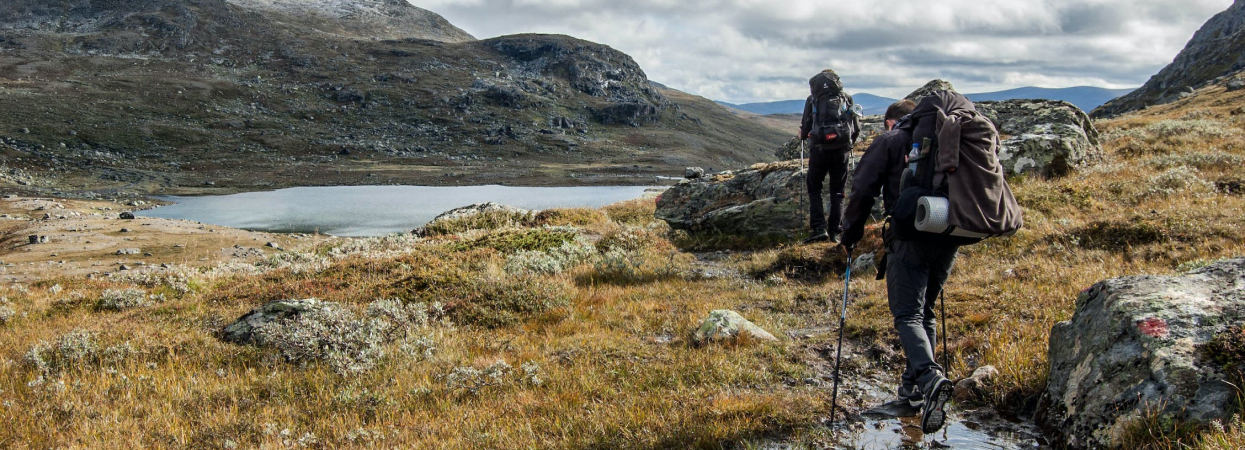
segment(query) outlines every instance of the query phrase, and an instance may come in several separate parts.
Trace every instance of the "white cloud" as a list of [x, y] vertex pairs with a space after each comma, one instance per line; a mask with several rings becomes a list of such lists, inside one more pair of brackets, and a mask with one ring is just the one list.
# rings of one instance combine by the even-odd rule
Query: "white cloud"
[[895, 0], [884, 2], [857, 0], [635, 0], [410, 0], [413, 4], [440, 13], [456, 25], [481, 38], [528, 32], [566, 34], [611, 46], [631, 55], [653, 80], [706, 97], [738, 103], [802, 98], [807, 92], [806, 78], [823, 68], [833, 68], [842, 75], [850, 91], [900, 97], [932, 78], [946, 78], [964, 92], [980, 92], [1032, 85], [1051, 87], [1090, 85], [1115, 88], [1138, 86], [1173, 59], [1203, 22], [1232, 4], [1232, 0]]

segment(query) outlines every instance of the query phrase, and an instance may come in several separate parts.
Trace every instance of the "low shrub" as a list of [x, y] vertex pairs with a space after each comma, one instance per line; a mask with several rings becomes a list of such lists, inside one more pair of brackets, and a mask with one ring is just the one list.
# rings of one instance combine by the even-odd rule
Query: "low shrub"
[[576, 226], [580, 227], [601, 224], [607, 222], [609, 219], [604, 212], [595, 209], [581, 208], [566, 208], [564, 209], [549, 209], [541, 211], [534, 216], [530, 222], [530, 225], [541, 226]]
[[521, 251], [516, 253], [508, 258], [505, 265], [506, 272], [513, 274], [557, 274], [581, 264], [591, 261], [598, 256], [598, 252], [592, 244], [578, 240], [575, 240], [544, 252], [538, 251]]
[[574, 240], [577, 234], [575, 231], [556, 228], [546, 227], [547, 228], [507, 230], [491, 233], [471, 241], [456, 243], [451, 246], [451, 250], [462, 251], [485, 248], [490, 248], [505, 254], [510, 254], [522, 251], [531, 251], [546, 252], [551, 249], [559, 247], [566, 243]]
[[478, 213], [456, 218], [436, 220], [424, 226], [418, 233], [428, 237], [458, 234], [471, 230], [495, 230], [523, 225], [529, 223], [532, 219], [532, 213], [524, 211], [502, 210], [489, 210]]
[[109, 289], [104, 291], [101, 296], [96, 305], [97, 310], [120, 311], [153, 306], [166, 300], [163, 294], [149, 294], [141, 289], [129, 288], [127, 289]]
[[1072, 238], [1074, 244], [1087, 249], [1100, 249], [1114, 251], [1124, 251], [1131, 247], [1148, 244], [1164, 242], [1168, 239], [1164, 231], [1157, 225], [1140, 221], [1119, 222], [1097, 221], [1073, 231], [1068, 235]]
[[[368, 304], [366, 316], [360, 317], [345, 306], [331, 302], [318, 302], [310, 309], [289, 319], [262, 324], [254, 331], [256, 341], [262, 345], [278, 350], [288, 361], [302, 364], [325, 362], [339, 375], [353, 375], [372, 370], [386, 355], [386, 345], [411, 336], [413, 332], [429, 323], [429, 307], [423, 303], [405, 304], [399, 300], [383, 299]], [[428, 343], [424, 348], [432, 348]]]
[[572, 293], [571, 288], [562, 282], [534, 276], [518, 276], [501, 279], [490, 279], [467, 275], [429, 284], [428, 288], [420, 291], [415, 295], [424, 299], [444, 300], [449, 318], [456, 324], [474, 325], [486, 328], [495, 328], [517, 324], [530, 317], [569, 305]]
[[34, 345], [23, 357], [23, 363], [28, 367], [45, 374], [56, 373], [68, 370], [90, 367], [106, 363], [120, 363], [137, 352], [128, 342], [101, 349], [97, 343], [95, 334], [81, 329], [75, 329], [59, 336], [53, 343], [41, 341]]
[[603, 207], [602, 210], [609, 219], [614, 222], [629, 225], [645, 225], [657, 221], [654, 215], [656, 208], [656, 201], [652, 199], [643, 198], [616, 203]]

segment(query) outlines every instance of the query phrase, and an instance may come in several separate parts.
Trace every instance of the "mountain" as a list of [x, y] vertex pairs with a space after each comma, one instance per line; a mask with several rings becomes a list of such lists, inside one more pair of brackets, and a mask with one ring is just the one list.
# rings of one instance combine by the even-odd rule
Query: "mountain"
[[[1047, 88], [1024, 87], [1004, 91], [972, 94], [966, 96], [974, 101], [998, 101], [1016, 99], [1062, 100], [1073, 104], [1086, 111], [1092, 110], [1112, 99], [1132, 91], [1128, 89], [1109, 89], [1093, 87]], [[734, 108], [758, 114], [803, 114], [804, 100], [784, 101], [736, 105], [723, 102], [718, 103]], [[897, 100], [865, 93], [853, 94], [854, 101], [864, 107], [866, 115], [877, 115], [884, 114], [887, 108]]]
[[63, 191], [110, 189], [173, 193], [240, 191], [302, 185], [413, 184], [651, 184], [654, 175], [681, 174], [684, 167], [727, 168], [769, 160], [785, 134], [742, 118], [708, 100], [650, 84], [645, 73], [630, 56], [603, 45], [564, 36], [528, 34], [477, 40], [432, 13], [396, 0], [78, 0], [69, 2], [6, 0], [0, 4], [0, 158], [8, 169], [37, 174], [34, 184]]
[[1016, 99], [1034, 99], [1066, 101], [1075, 105], [1085, 111], [1090, 111], [1109, 101], [1132, 91], [1132, 89], [1109, 89], [1096, 87], [1082, 86], [1081, 87], [1053, 88], [1026, 87], [996, 92], [973, 94], [966, 95], [971, 101], [1000, 101]]
[[1219, 78], [1245, 70], [1245, 0], [1235, 0], [1232, 6], [1213, 17], [1197, 31], [1187, 45], [1175, 58], [1172, 63], [1150, 78], [1142, 87], [1131, 93], [1103, 105], [1091, 113], [1094, 118], [1110, 117], [1142, 109], [1151, 105], [1170, 103], [1193, 93], [1194, 89], [1214, 81]]

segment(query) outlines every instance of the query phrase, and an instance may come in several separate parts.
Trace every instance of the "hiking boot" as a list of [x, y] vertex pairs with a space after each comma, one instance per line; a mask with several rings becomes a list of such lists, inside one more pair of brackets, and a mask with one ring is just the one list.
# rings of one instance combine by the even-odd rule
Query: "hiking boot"
[[920, 409], [924, 404], [924, 399], [923, 395], [917, 386], [913, 385], [911, 386], [901, 386], [899, 389], [898, 394], [900, 401], [906, 402], [911, 407], [915, 409]]
[[832, 242], [837, 243], [841, 242], [841, 234], [840, 232], [836, 232], [834, 233], [829, 235], [829, 240]]
[[826, 241], [830, 240], [830, 235], [825, 231], [819, 231], [821, 232], [816, 232], [811, 236], [803, 241], [804, 244], [809, 244]]
[[921, 424], [922, 430], [925, 434], [931, 434], [936, 432], [944, 426], [946, 418], [946, 405], [952, 396], [953, 383], [937, 372], [934, 379], [929, 382], [924, 390], [923, 395], [926, 401], [922, 410]]

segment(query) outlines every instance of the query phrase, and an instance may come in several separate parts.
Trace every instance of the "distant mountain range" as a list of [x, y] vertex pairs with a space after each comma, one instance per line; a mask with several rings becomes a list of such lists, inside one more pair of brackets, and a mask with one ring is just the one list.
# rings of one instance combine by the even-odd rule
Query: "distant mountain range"
[[[1003, 91], [972, 94], [967, 94], [968, 98], [974, 101], [998, 101], [1014, 99], [1039, 99], [1067, 101], [1086, 111], [1091, 111], [1104, 103], [1133, 91], [1133, 89], [1109, 89], [1093, 87], [1045, 88], [1033, 87], [1024, 87]], [[802, 114], [805, 100], [784, 101], [743, 104], [739, 105], [721, 102], [723, 105], [757, 114]], [[898, 100], [865, 93], [853, 94], [855, 102], [863, 106], [866, 115], [883, 114], [888, 106]]]

